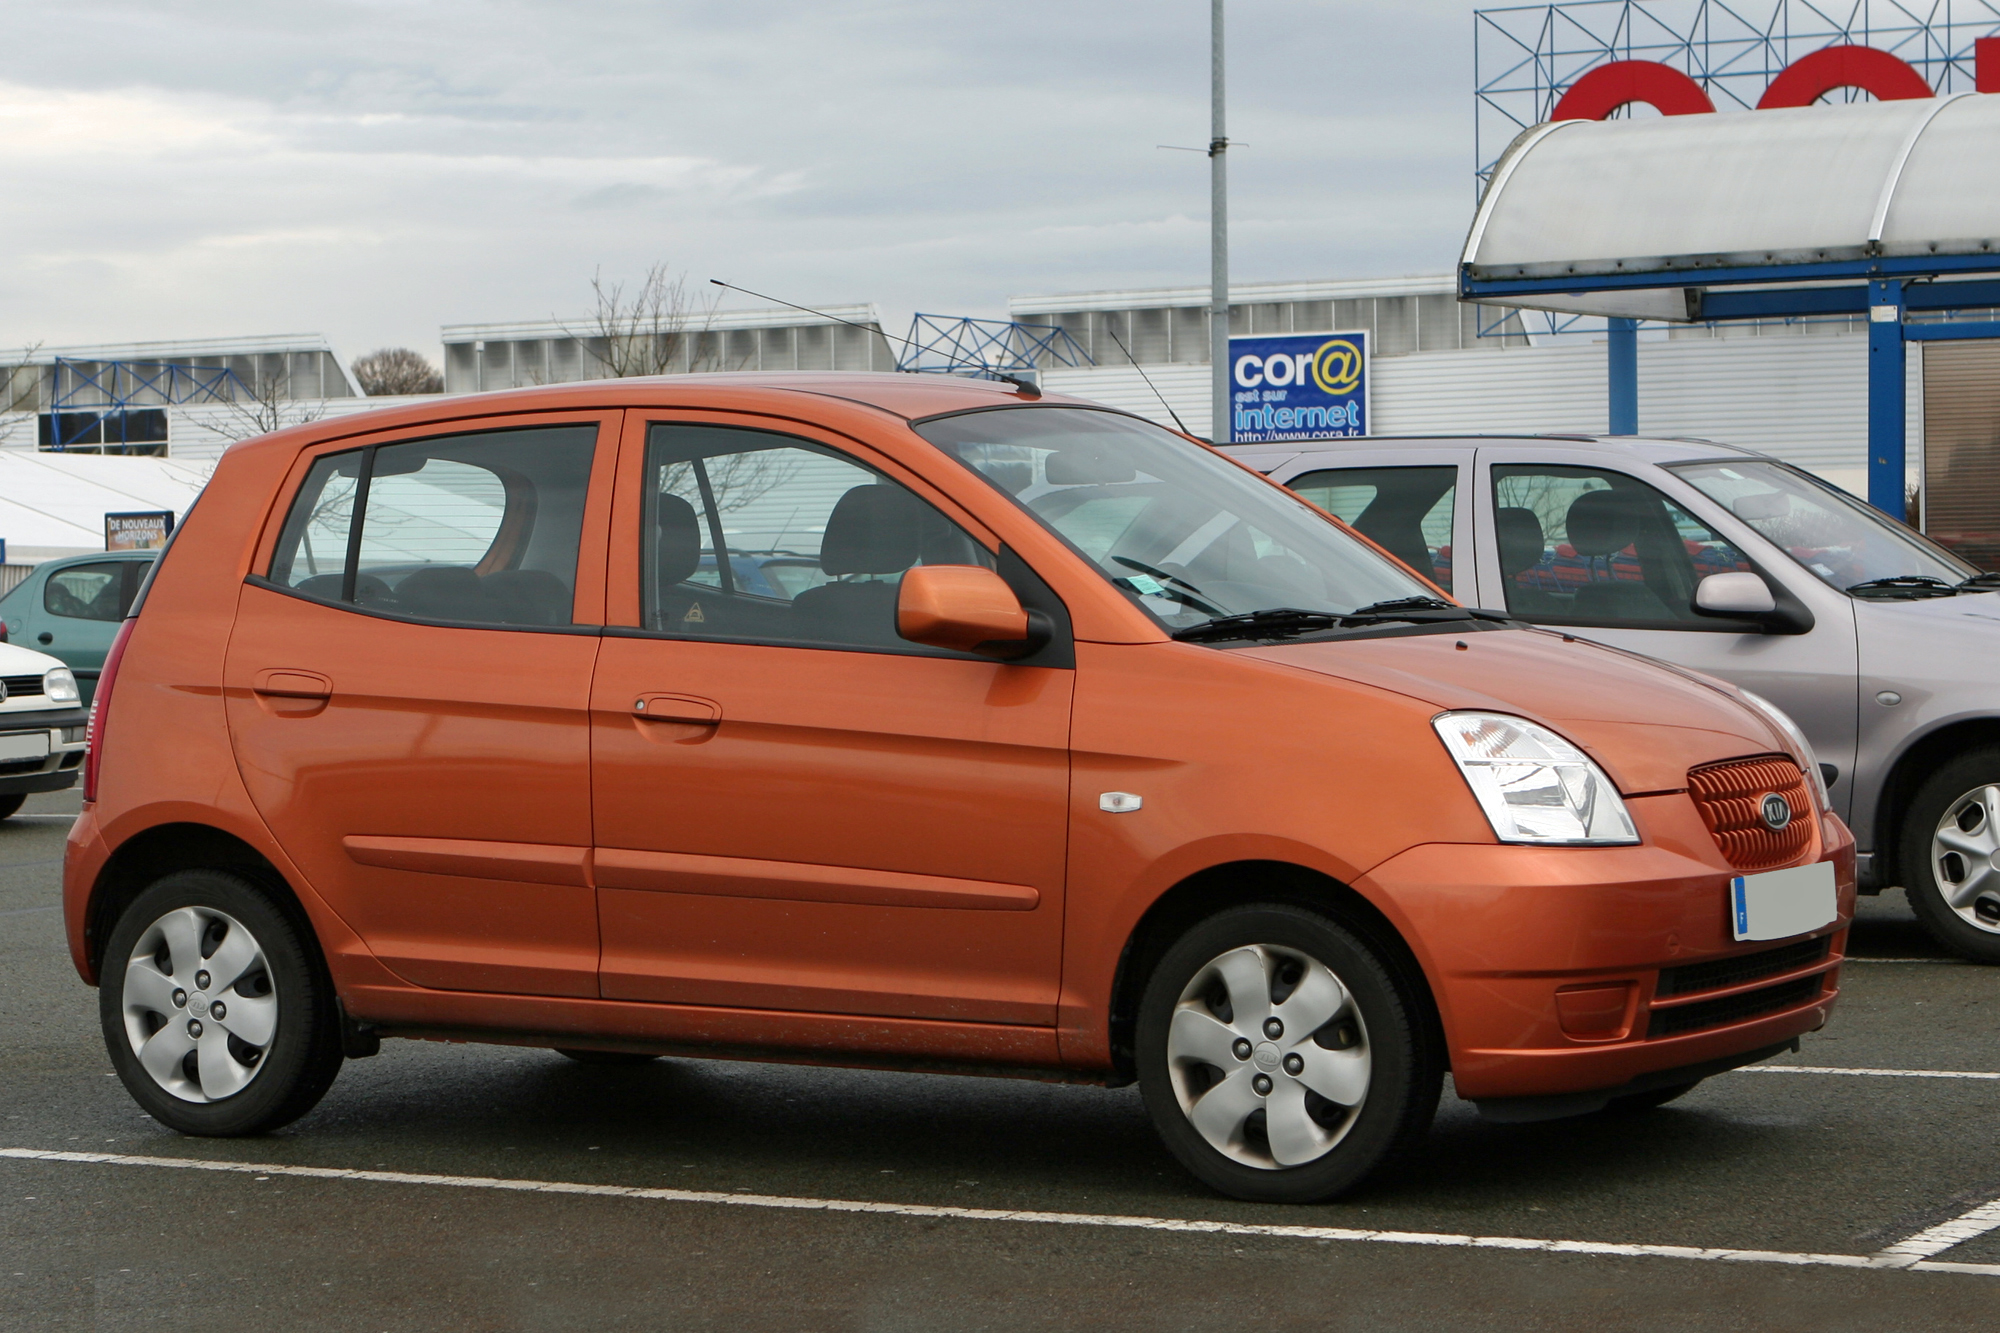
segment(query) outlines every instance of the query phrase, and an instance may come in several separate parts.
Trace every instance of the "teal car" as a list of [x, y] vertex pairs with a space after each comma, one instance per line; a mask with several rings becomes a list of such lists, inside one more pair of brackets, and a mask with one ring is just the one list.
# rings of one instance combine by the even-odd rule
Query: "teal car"
[[72, 670], [81, 692], [83, 705], [88, 707], [111, 642], [157, 554], [157, 550], [99, 553], [47, 561], [37, 566], [24, 581], [0, 598], [0, 640], [55, 656]]

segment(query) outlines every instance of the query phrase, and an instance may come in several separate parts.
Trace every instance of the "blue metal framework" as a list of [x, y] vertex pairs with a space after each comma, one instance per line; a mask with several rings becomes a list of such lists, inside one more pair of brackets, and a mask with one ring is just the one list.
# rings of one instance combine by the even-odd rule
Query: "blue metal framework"
[[1478, 10], [1475, 17], [1476, 166], [1481, 183], [1517, 133], [1548, 118], [1563, 92], [1588, 71], [1614, 60], [1651, 60], [1674, 67], [1700, 83], [1720, 112], [1754, 108], [1775, 75], [1801, 56], [1834, 44], [1868, 45], [1891, 53], [1918, 69], [1939, 96], [1975, 88], [1974, 40], [2000, 33], [2000, 0], [1689, 0], [1574, 0], [1564, 3]]
[[101, 424], [108, 430], [115, 419], [120, 434], [117, 443], [124, 444], [129, 411], [209, 401], [231, 401], [250, 392], [236, 372], [226, 367], [207, 367], [165, 362], [81, 361], [58, 357], [53, 360], [50, 408], [52, 436], [50, 450], [65, 451]]
[[968, 317], [953, 317], [916, 313], [897, 368], [902, 371], [928, 373], [964, 373], [969, 370], [1012, 373], [1035, 370], [1047, 358], [1063, 366], [1095, 365], [1091, 356], [1063, 327]]

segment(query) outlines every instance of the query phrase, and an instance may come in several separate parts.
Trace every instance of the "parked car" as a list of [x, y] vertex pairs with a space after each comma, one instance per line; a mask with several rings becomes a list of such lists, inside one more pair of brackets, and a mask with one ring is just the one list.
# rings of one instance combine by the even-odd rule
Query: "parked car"
[[85, 752], [86, 714], [79, 701], [78, 686], [69, 668], [51, 655], [0, 642], [0, 820], [15, 815], [30, 794], [63, 790], [75, 784]]
[[147, 1113], [188, 1134], [252, 1134], [302, 1115], [351, 1056], [398, 1035], [542, 1044], [590, 1062], [681, 1054], [1136, 1081], [1165, 1143], [1203, 1181], [1246, 1199], [1319, 1200], [1354, 1185], [1422, 1138], [1446, 1072], [1491, 1117], [1523, 1120], [1664, 1103], [1713, 1073], [1793, 1048], [1833, 1004], [1852, 902], [1852, 844], [1791, 721], [1735, 687], [1451, 604], [1378, 549], [1220, 453], [1130, 415], [982, 381], [807, 374], [579, 384], [450, 399], [293, 428], [229, 450], [107, 658], [81, 816], [68, 841], [64, 904], [76, 967], [101, 990], [102, 1027], [115, 1070]]
[[1229, 452], [1349, 522], [1468, 605], [1497, 607], [1518, 618], [1721, 677], [1769, 699], [1799, 723], [1823, 764], [1834, 807], [1855, 829], [1862, 891], [1904, 885], [1917, 916], [1941, 944], [1979, 962], [2000, 963], [2000, 574], [1986, 574], [1909, 528], [1803, 470], [1747, 449], [1694, 440], [1544, 436], [1397, 439], [1361, 437], [1289, 447], [1235, 446]]
[[99, 552], [41, 563], [0, 600], [0, 638], [53, 655], [70, 668], [82, 692], [82, 705], [89, 707], [108, 650], [158, 551]]

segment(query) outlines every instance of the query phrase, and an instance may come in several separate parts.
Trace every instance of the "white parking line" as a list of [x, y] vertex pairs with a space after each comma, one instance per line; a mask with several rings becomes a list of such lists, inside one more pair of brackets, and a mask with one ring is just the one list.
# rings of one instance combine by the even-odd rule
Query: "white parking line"
[[1773, 1065], [1753, 1065], [1736, 1068], [1732, 1073], [1765, 1073], [1881, 1077], [1949, 1079], [2000, 1081], [2000, 1073], [1990, 1072], [1920, 1070]]
[[[986, 1209], [480, 1177], [12, 1148], [0, 1148], [0, 1158], [48, 1162], [163, 1168], [243, 1174], [536, 1193], [613, 1197], [637, 1200], [1038, 1225], [1061, 1225], [1295, 1239], [1596, 1255], [1960, 1273], [2000, 1278], [2000, 1264], [1958, 1264], [1927, 1257], [2000, 1225], [2000, 1204], [1989, 1204], [1870, 1256], [1373, 1230], [1318, 1226], [1238, 1223], [1181, 1218]], [[1920, 1254], [1906, 1247], [1931, 1246]]]
[[1979, 1206], [1956, 1218], [1924, 1230], [1891, 1245], [1880, 1252], [1881, 1257], [1908, 1256], [1914, 1260], [1924, 1260], [1945, 1250], [2000, 1228], [2000, 1201], [1993, 1201]]

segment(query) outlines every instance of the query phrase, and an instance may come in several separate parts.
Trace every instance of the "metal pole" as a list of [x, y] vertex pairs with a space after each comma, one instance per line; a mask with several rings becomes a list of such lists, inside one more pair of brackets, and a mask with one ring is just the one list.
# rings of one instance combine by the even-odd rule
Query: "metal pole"
[[1608, 433], [1615, 436], [1629, 436], [1638, 434], [1637, 369], [1637, 319], [1613, 317], [1608, 320]]
[[1212, 369], [1212, 410], [1210, 439], [1217, 444], [1232, 440], [1229, 352], [1229, 300], [1227, 210], [1224, 49], [1224, 0], [1212, 0], [1212, 124], [1209, 154], [1211, 161], [1211, 216], [1212, 228], [1210, 334]]
[[1868, 407], [1868, 503], [1902, 521], [1906, 515], [1905, 473], [1906, 439], [1906, 348], [1903, 336], [1902, 283], [1895, 281], [1870, 281], [1869, 288]]

